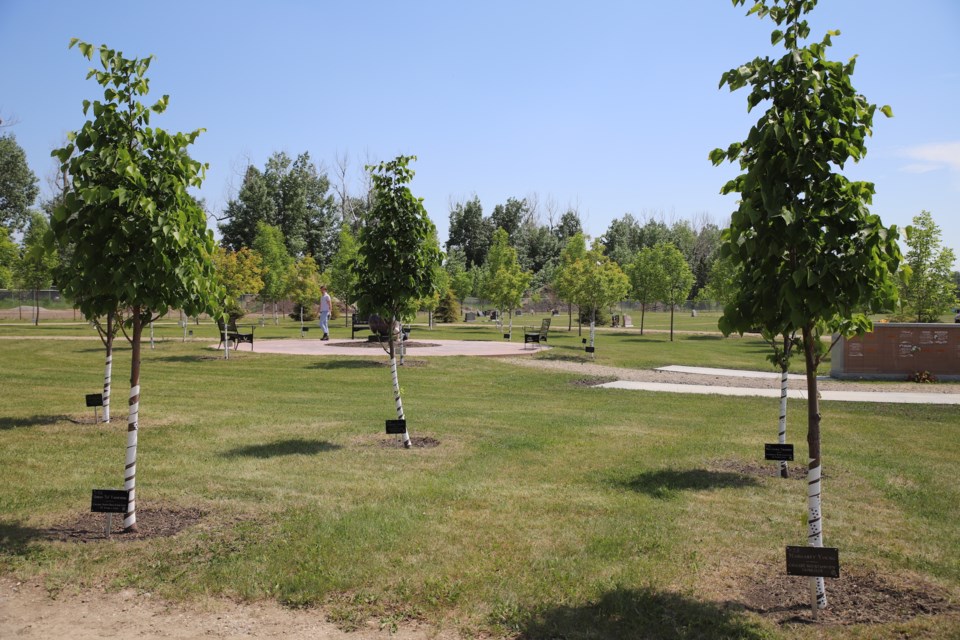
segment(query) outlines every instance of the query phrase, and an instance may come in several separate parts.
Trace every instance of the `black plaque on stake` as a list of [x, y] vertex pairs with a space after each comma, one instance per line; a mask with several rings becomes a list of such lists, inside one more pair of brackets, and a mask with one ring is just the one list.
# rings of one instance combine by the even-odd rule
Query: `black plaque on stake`
[[587, 343], [587, 338], [582, 338], [582, 344], [586, 345]]
[[788, 575], [839, 578], [840, 573], [838, 548], [799, 546], [786, 546], [786, 567]]
[[129, 492], [126, 490], [92, 489], [91, 512], [106, 513], [126, 513], [129, 500]]
[[405, 419], [399, 419], [397, 420], [386, 420], [386, 434], [402, 434], [407, 432]]
[[764, 445], [765, 453], [765, 460], [784, 461], [794, 461], [794, 444], [773, 444], [767, 443]]
[[103, 399], [103, 394], [85, 394], [86, 407], [100, 407], [104, 406]]
[[595, 351], [595, 347], [591, 346], [586, 346], [585, 349], [586, 353], [594, 353]]

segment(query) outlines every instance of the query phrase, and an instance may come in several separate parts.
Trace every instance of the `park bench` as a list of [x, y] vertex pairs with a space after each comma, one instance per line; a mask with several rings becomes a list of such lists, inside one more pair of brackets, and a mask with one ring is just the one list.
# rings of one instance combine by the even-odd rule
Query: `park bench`
[[355, 338], [355, 334], [358, 330], [360, 331], [365, 330], [370, 331], [369, 319], [365, 318], [361, 319], [357, 313], [352, 313], [351, 320], [351, 339]]
[[[234, 345], [235, 351], [241, 343], [250, 343], [252, 352], [253, 349], [254, 335], [255, 325], [242, 325], [251, 327], [249, 333], [243, 332], [239, 330], [235, 320], [230, 320], [226, 326], [226, 339]], [[223, 319], [217, 319], [217, 323], [220, 341], [217, 348], [223, 346], [225, 329]]]
[[535, 327], [524, 327], [524, 347], [525, 349], [527, 344], [534, 344], [538, 345], [547, 341], [547, 336], [551, 321], [552, 319], [548, 318], [543, 320], [538, 331]]

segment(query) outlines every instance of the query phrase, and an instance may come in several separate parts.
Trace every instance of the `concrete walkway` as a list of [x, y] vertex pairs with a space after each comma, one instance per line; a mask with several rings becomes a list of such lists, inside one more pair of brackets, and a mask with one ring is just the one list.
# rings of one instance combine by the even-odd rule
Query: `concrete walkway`
[[[605, 388], [693, 394], [780, 398], [780, 388], [751, 388], [620, 380], [595, 386], [598, 388]], [[821, 401], [954, 405], [960, 405], [960, 394], [907, 392], [879, 392], [823, 390], [820, 394]], [[779, 374], [775, 373], [677, 366], [670, 366], [657, 369], [663, 371], [733, 377], [768, 378], [779, 381]], [[806, 390], [788, 390], [788, 398], [807, 399]], [[802, 379], [805, 377], [792, 375], [789, 377]]]
[[[411, 338], [412, 344], [427, 345], [407, 347], [406, 356], [411, 358], [429, 356], [478, 356], [499, 357], [525, 355], [532, 355], [539, 350], [532, 345], [526, 345], [521, 341], [479, 341], [421, 339]], [[377, 345], [367, 346], [363, 340], [333, 339], [326, 341], [316, 339], [278, 339], [257, 341], [253, 350], [256, 353], [303, 355], [365, 356], [383, 358], [385, 354], [384, 350]], [[241, 345], [240, 351], [248, 351], [247, 345]], [[543, 346], [538, 349], [545, 349], [549, 347]]]

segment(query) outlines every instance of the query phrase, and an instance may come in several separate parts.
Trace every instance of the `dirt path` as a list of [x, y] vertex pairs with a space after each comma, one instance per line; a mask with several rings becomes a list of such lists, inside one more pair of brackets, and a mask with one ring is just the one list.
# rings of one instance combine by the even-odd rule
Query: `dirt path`
[[33, 638], [40, 639], [101, 640], [105, 638], [136, 638], [142, 640], [156, 640], [204, 638], [228, 639], [341, 640], [443, 640], [456, 636], [440, 635], [426, 628], [379, 629], [376, 623], [358, 631], [343, 632], [327, 621], [322, 611], [286, 609], [274, 603], [239, 604], [223, 600], [207, 601], [204, 606], [166, 602], [147, 594], [126, 590], [118, 593], [86, 592], [76, 595], [62, 593], [53, 598], [39, 586], [0, 579], [0, 638]]

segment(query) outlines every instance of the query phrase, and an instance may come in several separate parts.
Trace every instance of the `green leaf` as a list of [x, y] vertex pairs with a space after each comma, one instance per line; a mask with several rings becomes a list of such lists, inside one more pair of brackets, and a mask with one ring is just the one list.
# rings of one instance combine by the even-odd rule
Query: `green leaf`
[[893, 114], [892, 109], [889, 105], [885, 105], [880, 108], [880, 111], [887, 117], [893, 117]]

